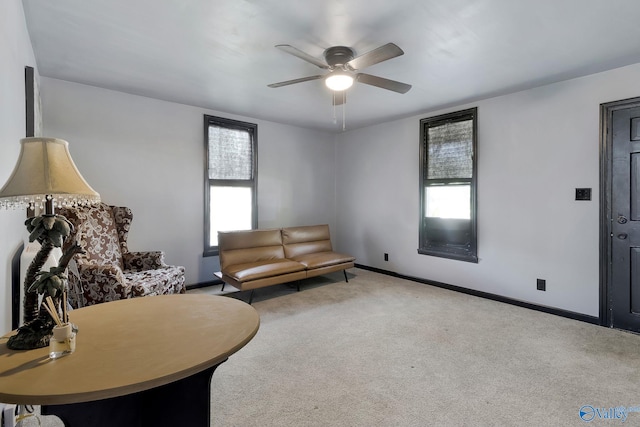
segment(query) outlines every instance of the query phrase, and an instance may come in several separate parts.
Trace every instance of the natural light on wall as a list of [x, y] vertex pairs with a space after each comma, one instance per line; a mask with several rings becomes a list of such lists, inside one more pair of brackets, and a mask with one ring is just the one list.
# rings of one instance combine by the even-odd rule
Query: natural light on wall
[[245, 187], [232, 187], [210, 186], [210, 197], [211, 205], [217, 207], [210, 210], [210, 222], [211, 226], [210, 243], [211, 246], [218, 246], [218, 240], [217, 231], [221, 231], [244, 230], [252, 228], [252, 189]]

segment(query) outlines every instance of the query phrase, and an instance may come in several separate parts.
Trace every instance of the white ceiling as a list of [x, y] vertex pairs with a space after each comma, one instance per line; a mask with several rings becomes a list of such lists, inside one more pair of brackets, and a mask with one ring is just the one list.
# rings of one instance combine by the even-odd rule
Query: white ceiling
[[392, 41], [404, 50], [404, 55], [364, 69], [368, 73], [414, 85], [405, 95], [358, 83], [349, 91], [346, 112], [348, 130], [383, 121], [426, 113], [440, 108], [640, 62], [640, 0], [236, 0], [22, 0], [40, 75], [246, 116], [329, 131], [341, 131], [342, 110], [338, 109], [338, 124], [334, 123], [331, 96], [322, 79], [274, 89], [266, 84], [323, 73], [318, 67], [274, 48], [278, 44], [290, 44], [320, 59], [325, 48], [342, 44], [353, 48], [358, 55]]

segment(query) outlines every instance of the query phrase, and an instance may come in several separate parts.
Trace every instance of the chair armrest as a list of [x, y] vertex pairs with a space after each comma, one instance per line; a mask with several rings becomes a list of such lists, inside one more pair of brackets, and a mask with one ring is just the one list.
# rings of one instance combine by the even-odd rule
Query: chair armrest
[[117, 265], [102, 265], [78, 264], [77, 267], [81, 285], [81, 289], [82, 295], [79, 296], [82, 300], [78, 306], [82, 306], [128, 298], [131, 292], [131, 286], [126, 281], [122, 270]]
[[162, 268], [167, 266], [164, 261], [164, 252], [160, 251], [148, 251], [146, 252], [129, 252], [123, 254], [123, 258], [124, 270], [137, 272]]

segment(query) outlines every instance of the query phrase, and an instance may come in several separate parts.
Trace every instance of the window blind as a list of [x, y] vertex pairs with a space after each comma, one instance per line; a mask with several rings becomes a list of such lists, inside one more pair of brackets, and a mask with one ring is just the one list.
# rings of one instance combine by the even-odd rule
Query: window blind
[[473, 120], [463, 120], [465, 121], [451, 122], [428, 128], [427, 143], [428, 150], [427, 157], [427, 179], [441, 179], [472, 178], [473, 174], [473, 161], [472, 157], [473, 147]]
[[253, 159], [254, 155], [252, 148], [251, 134], [246, 130], [232, 129], [213, 126], [209, 126], [209, 147], [208, 170], [209, 179], [232, 180], [250, 180], [253, 176]]

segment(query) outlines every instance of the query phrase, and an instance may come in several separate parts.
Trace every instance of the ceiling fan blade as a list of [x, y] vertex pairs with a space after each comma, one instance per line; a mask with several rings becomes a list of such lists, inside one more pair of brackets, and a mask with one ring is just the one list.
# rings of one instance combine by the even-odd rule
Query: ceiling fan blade
[[325, 62], [306, 53], [294, 47], [289, 45], [284, 44], [274, 46], [285, 52], [295, 56], [299, 58], [317, 66], [323, 69], [327, 69], [330, 67]]
[[359, 73], [357, 76], [357, 81], [363, 83], [392, 91], [403, 94], [407, 92], [411, 89], [411, 85], [396, 81], [367, 74]]
[[403, 50], [393, 43], [387, 43], [387, 44], [361, 55], [349, 61], [346, 65], [355, 70], [363, 69], [367, 67], [393, 58], [404, 54]]
[[334, 91], [333, 94], [333, 104], [334, 106], [341, 105], [346, 103], [346, 91]]
[[303, 82], [320, 79], [324, 77], [323, 75], [315, 75], [317, 76], [312, 76], [295, 79], [271, 84], [268, 85], [268, 87], [275, 88]]

